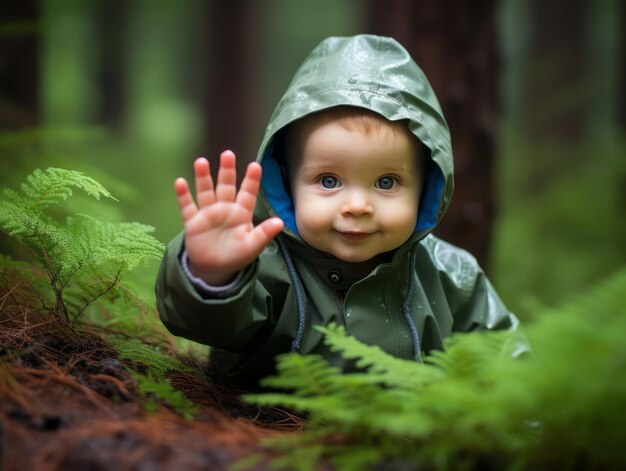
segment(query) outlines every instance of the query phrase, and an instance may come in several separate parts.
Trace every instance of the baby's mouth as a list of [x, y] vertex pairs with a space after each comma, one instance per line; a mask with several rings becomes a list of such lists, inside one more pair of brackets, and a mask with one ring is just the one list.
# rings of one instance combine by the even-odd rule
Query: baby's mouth
[[349, 240], [355, 240], [355, 241], [367, 239], [367, 238], [372, 234], [368, 232], [354, 231], [338, 231], [339, 234], [343, 237]]

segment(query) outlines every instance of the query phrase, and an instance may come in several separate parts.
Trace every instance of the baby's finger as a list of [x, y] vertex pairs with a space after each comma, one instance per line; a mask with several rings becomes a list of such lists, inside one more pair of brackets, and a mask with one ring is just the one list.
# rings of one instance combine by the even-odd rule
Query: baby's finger
[[195, 178], [196, 196], [199, 208], [203, 208], [212, 204], [216, 201], [212, 178], [210, 172], [210, 166], [208, 160], [203, 157], [199, 157], [194, 163]]
[[261, 167], [257, 162], [253, 162], [248, 165], [245, 176], [241, 184], [240, 190], [237, 195], [236, 202], [251, 212], [254, 210], [259, 189], [261, 177]]
[[252, 245], [258, 255], [270, 241], [280, 233], [284, 226], [283, 222], [280, 218], [274, 217], [264, 221], [255, 227], [252, 232]]
[[220, 165], [217, 178], [217, 185], [215, 191], [217, 201], [231, 202], [235, 201], [236, 191], [236, 159], [235, 155], [232, 151], [226, 150], [221, 153], [220, 158]]
[[178, 203], [183, 221], [186, 222], [196, 214], [198, 210], [196, 205], [191, 195], [187, 181], [183, 178], [179, 178], [175, 180], [175, 189]]

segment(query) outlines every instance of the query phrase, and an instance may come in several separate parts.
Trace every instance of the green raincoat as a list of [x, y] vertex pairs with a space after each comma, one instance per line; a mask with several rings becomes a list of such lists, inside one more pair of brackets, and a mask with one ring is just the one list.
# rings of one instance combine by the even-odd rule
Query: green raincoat
[[[341, 366], [347, 366], [324, 346], [322, 335], [311, 326], [333, 323], [345, 326], [347, 333], [366, 343], [380, 346], [384, 351], [401, 358], [421, 360], [422, 352], [443, 348], [443, 339], [453, 332], [515, 328], [518, 320], [505, 308], [472, 255], [429, 234], [441, 219], [450, 201], [453, 188], [453, 161], [449, 131], [436, 97], [424, 74], [401, 45], [391, 38], [360, 35], [346, 38], [328, 38], [315, 48], [300, 68], [270, 119], [257, 159], [263, 167], [263, 176], [255, 216], [257, 223], [271, 215], [279, 216], [285, 223], [283, 231], [262, 253], [256, 262], [242, 271], [234, 284], [225, 289], [207, 290], [190, 280], [180, 263], [184, 248], [182, 233], [169, 243], [156, 283], [158, 309], [163, 322], [172, 333], [211, 346], [211, 364], [243, 387], [255, 386], [259, 379], [273, 372], [275, 356], [284, 352], [320, 353]], [[292, 122], [312, 113], [340, 104], [370, 109], [392, 121], [405, 120], [410, 130], [421, 142], [428, 162], [414, 234], [389, 259], [364, 276], [353, 265], [311, 248], [298, 235], [292, 202], [280, 163], [280, 132]]]

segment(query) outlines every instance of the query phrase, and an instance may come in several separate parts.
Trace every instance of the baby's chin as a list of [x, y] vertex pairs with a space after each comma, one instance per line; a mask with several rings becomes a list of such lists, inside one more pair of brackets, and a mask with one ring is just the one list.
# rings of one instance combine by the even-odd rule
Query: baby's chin
[[337, 259], [344, 262], [357, 264], [364, 263], [386, 260], [390, 259], [390, 257], [401, 244], [391, 249], [383, 250], [378, 250], [370, 245], [370, 247], [357, 247], [351, 248], [348, 246], [337, 245], [333, 247], [334, 244], [326, 244], [320, 239], [312, 239], [305, 234], [300, 233], [301, 239], [310, 247], [324, 254], [325, 256]]
[[378, 252], [373, 254], [363, 255], [355, 254], [357, 255], [348, 255], [340, 253], [336, 254], [332, 252], [330, 255], [344, 262], [353, 263], [363, 263], [371, 261], [376, 259], [381, 253]]
[[377, 252], [370, 252], [362, 253], [356, 252], [352, 253], [347, 251], [334, 251], [328, 252], [320, 249], [316, 249], [323, 252], [327, 255], [335, 258], [341, 261], [355, 264], [372, 262], [377, 260], [386, 253], [375, 251]]
[[308, 241], [303, 237], [304, 242], [313, 249], [323, 253], [326, 257], [339, 259], [344, 262], [353, 263], [357, 263], [366, 262], [375, 258], [379, 255], [379, 253], [371, 254], [367, 254], [349, 253], [342, 251], [329, 251], [327, 247], [320, 246], [313, 241]]

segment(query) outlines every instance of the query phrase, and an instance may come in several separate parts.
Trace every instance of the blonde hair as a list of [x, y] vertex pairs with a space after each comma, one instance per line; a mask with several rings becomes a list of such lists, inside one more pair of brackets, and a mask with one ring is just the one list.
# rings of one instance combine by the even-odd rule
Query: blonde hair
[[290, 126], [289, 134], [296, 138], [304, 131], [312, 126], [316, 126], [322, 123], [330, 121], [336, 121], [347, 130], [360, 132], [369, 137], [378, 134], [384, 135], [385, 132], [409, 131], [404, 122], [394, 122], [390, 121], [383, 116], [369, 109], [352, 106], [336, 106], [316, 112], [301, 119], [293, 123]]

